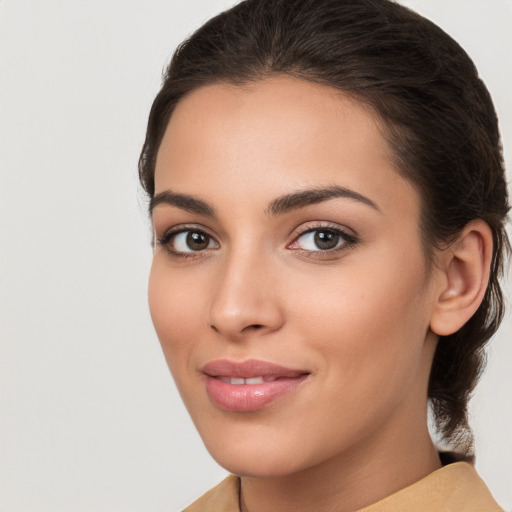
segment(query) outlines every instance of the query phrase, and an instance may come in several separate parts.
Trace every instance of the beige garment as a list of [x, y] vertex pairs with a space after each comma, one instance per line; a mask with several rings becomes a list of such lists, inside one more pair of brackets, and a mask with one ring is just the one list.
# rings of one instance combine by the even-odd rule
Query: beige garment
[[[487, 487], [471, 464], [467, 462], [457, 462], [446, 466], [434, 472], [417, 482], [358, 512], [499, 512], [503, 511], [492, 497]], [[240, 486], [238, 477], [231, 475], [188, 507], [182, 512], [239, 512], [239, 492]]]

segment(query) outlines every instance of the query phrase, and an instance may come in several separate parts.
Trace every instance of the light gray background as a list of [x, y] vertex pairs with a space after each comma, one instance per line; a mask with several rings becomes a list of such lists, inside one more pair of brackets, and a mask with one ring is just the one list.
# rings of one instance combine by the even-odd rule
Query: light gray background
[[[1, 240], [0, 265], [0, 511], [177, 511], [215, 483], [225, 474], [207, 455], [175, 391], [151, 325], [146, 298], [146, 283], [151, 256], [143, 197], [138, 191], [136, 166], [150, 104], [160, 84], [160, 72], [175, 46], [203, 21], [234, 2], [223, 0], [60, 0], [0, 0], [0, 142], [0, 218]], [[403, 0], [453, 34], [472, 55], [490, 89], [500, 115], [506, 158], [510, 169], [512, 141], [512, 4], [511, 0]], [[489, 368], [472, 403], [473, 424], [477, 433], [478, 469], [505, 509], [512, 510], [512, 340], [510, 314], [492, 346]]]

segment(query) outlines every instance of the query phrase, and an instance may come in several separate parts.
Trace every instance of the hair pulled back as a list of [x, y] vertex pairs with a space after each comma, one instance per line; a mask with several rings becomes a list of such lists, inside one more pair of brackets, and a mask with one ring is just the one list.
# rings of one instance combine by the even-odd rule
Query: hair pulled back
[[490, 96], [473, 63], [464, 50], [436, 25], [412, 11], [389, 0], [246, 0], [210, 20], [178, 47], [165, 74], [162, 87], [152, 106], [146, 136], [139, 163], [139, 173], [142, 186], [151, 198], [154, 194], [154, 177], [156, 156], [173, 109], [184, 96], [201, 86], [219, 82], [241, 84], [284, 74], [333, 87], [371, 106], [379, 115], [399, 173], [415, 185], [421, 196], [421, 225], [427, 259], [432, 263], [434, 248], [444, 248], [456, 239], [466, 224], [474, 219], [482, 219], [491, 227], [494, 242], [490, 281], [483, 301], [476, 313], [458, 332], [440, 339], [432, 366], [428, 393], [438, 431], [448, 444], [467, 452], [472, 450], [472, 437], [467, 418], [467, 404], [483, 368], [485, 343], [496, 331], [503, 316], [504, 304], [499, 278], [508, 244], [504, 224], [508, 209], [507, 194], [497, 119]]

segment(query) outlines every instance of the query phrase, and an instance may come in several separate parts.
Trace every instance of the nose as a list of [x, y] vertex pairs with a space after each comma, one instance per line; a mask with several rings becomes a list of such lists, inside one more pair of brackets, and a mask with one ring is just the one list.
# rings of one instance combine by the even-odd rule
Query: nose
[[279, 299], [279, 281], [273, 277], [269, 262], [254, 256], [244, 255], [237, 256], [233, 254], [224, 264], [216, 276], [209, 312], [209, 324], [212, 329], [224, 337], [231, 340], [239, 340], [256, 335], [260, 336], [280, 329], [284, 322], [284, 312]]

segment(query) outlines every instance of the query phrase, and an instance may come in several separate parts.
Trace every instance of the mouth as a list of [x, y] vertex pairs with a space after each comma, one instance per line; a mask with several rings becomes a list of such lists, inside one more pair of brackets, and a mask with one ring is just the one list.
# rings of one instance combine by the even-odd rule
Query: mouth
[[224, 410], [238, 412], [246, 412], [255, 411], [263, 408], [275, 401], [291, 393], [309, 377], [310, 372], [288, 368], [270, 362], [258, 360], [248, 360], [240, 362], [227, 360], [217, 360], [207, 364], [201, 369], [206, 378], [206, 390], [213, 403]]
[[217, 376], [221, 381], [233, 385], [249, 385], [262, 384], [265, 382], [271, 382], [277, 379], [279, 377], [265, 377], [263, 376], [246, 378], [238, 377], [231, 377]]

